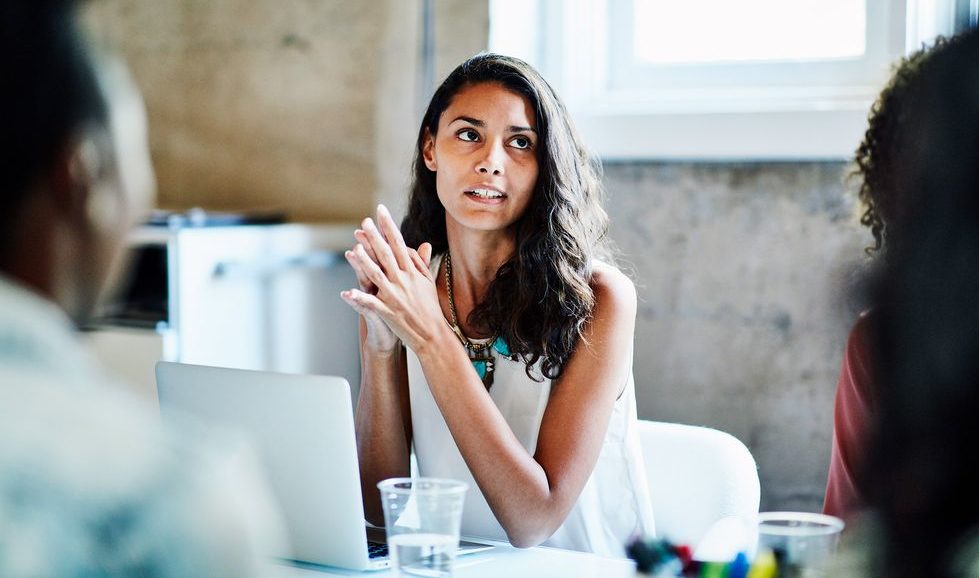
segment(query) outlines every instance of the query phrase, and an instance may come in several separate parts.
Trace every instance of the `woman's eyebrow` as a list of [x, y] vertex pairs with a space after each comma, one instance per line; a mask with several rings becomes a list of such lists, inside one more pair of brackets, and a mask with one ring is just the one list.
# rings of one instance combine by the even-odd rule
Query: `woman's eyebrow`
[[[455, 118], [449, 123], [450, 125], [458, 121], [462, 121], [477, 127], [482, 128], [487, 125], [484, 121], [471, 117], [463, 115]], [[537, 130], [531, 127], [527, 126], [512, 125], [507, 128], [508, 132], [532, 132], [537, 134]]]
[[536, 134], [538, 131], [532, 127], [527, 126], [523, 126], [511, 125], [508, 129], [509, 132], [532, 132]]
[[449, 124], [451, 124], [461, 120], [477, 127], [485, 127], [485, 122], [481, 120], [466, 116], [459, 116], [452, 120]]

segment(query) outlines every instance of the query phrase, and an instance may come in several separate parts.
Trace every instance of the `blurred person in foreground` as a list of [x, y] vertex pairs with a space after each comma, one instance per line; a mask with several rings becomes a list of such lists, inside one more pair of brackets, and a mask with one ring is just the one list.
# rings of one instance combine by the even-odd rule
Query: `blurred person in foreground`
[[943, 577], [979, 577], [979, 363], [979, 31], [972, 30], [935, 57], [907, 99], [908, 134], [914, 136], [898, 157], [897, 187], [905, 205], [890, 236], [888, 266], [877, 284], [876, 298], [883, 306], [875, 333], [875, 369], [886, 388], [879, 397], [879, 417], [871, 439], [867, 475], [868, 499], [874, 515], [860, 540], [854, 539], [833, 576]]
[[254, 455], [231, 437], [203, 445], [192, 444], [161, 424], [157, 413], [112, 384], [80, 346], [75, 330], [93, 311], [108, 279], [118, 273], [126, 233], [137, 216], [149, 209], [155, 186], [147, 148], [145, 112], [138, 92], [119, 61], [93, 57], [79, 29], [76, 3], [68, 0], [5, 0], [0, 7], [0, 63], [5, 87], [0, 92], [0, 360], [0, 576], [120, 577], [261, 576], [272, 552], [282, 553], [281, 524]]
[[[924, 47], [902, 59], [895, 65], [890, 79], [871, 108], [864, 137], [855, 154], [853, 178], [859, 183], [858, 196], [862, 206], [861, 223], [871, 231], [875, 245], [866, 249], [873, 258], [872, 268], [882, 272], [891, 260], [891, 238], [902, 234], [900, 215], [909, 205], [901, 163], [903, 153], [913, 146], [917, 136], [910, 129], [916, 113], [912, 101], [921, 78], [931, 67], [936, 57], [961, 41], [958, 37], [950, 39], [940, 37], [929, 47]], [[858, 317], [848, 337], [835, 395], [833, 441], [823, 512], [852, 521], [867, 505], [868, 486], [863, 474], [866, 466], [869, 437], [879, 410], [879, 396], [886, 395], [874, 367], [873, 347], [881, 305], [871, 296], [871, 306]]]

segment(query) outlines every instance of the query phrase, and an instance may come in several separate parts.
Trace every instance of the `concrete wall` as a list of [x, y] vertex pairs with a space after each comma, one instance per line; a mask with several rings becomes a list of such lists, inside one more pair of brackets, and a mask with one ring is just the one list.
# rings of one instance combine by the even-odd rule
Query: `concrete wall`
[[843, 192], [843, 163], [747, 164], [606, 163], [612, 235], [637, 283], [640, 302], [637, 324], [635, 370], [640, 417], [716, 427], [734, 434], [748, 445], [760, 466], [763, 509], [798, 509], [815, 511], [821, 508], [831, 440], [833, 396], [848, 327], [856, 305], [839, 297], [847, 291], [870, 237], [856, 227], [852, 203]]
[[[832, 396], [847, 327], [855, 313], [836, 298], [869, 239], [853, 225], [851, 204], [842, 193], [842, 163], [753, 164], [749, 165], [651, 163], [606, 164], [612, 235], [633, 267], [641, 298], [637, 330], [635, 367], [641, 417], [714, 426], [731, 432], [747, 443], [761, 466], [763, 508], [820, 508], [830, 444]], [[380, 201], [402, 210], [419, 117], [433, 87], [420, 85], [420, 0], [182, 0], [174, 3], [143, 0], [103, 0], [91, 3], [93, 30], [121, 48], [146, 96], [162, 208], [284, 209], [297, 221], [341, 221], [361, 219]], [[486, 0], [435, 0], [435, 76], [437, 82], [461, 60], [486, 46], [488, 23]]]

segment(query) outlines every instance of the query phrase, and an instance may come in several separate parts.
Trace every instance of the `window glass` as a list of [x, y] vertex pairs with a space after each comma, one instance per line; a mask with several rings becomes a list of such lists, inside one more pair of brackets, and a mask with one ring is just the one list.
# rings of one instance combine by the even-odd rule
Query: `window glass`
[[727, 62], [817, 60], [863, 57], [866, 47], [866, 6], [864, 0], [701, 0], [695, 2], [681, 2], [674, 0], [634, 0], [633, 31], [635, 60], [645, 64], [694, 64]]
[[867, 111], [888, 76], [892, 63], [908, 49], [916, 49], [939, 33], [947, 33], [957, 3], [979, 0], [490, 0], [490, 47], [529, 60], [558, 89], [590, 147], [604, 158], [715, 159], [848, 159], [865, 130]]

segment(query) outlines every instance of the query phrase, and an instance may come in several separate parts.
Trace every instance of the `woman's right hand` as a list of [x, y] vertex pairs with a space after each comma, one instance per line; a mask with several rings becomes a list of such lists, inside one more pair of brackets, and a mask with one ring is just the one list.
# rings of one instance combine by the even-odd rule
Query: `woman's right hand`
[[[366, 346], [373, 351], [386, 354], [394, 351], [399, 343], [399, 339], [383, 319], [375, 312], [355, 304], [350, 304], [364, 319], [367, 331]], [[344, 253], [346, 259], [354, 268], [360, 290], [370, 295], [376, 295], [378, 290], [377, 286], [369, 280], [362, 270], [356, 266], [353, 260], [353, 251], [349, 250]], [[373, 262], [379, 262], [363, 229], [358, 229], [353, 233], [358, 243], [352, 250], [362, 247]], [[431, 258], [431, 244], [423, 243], [419, 248], [417, 253], [427, 266]], [[413, 248], [408, 250], [412, 252], [416, 252]]]

